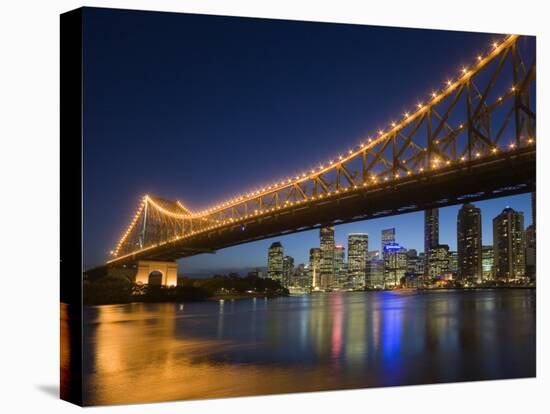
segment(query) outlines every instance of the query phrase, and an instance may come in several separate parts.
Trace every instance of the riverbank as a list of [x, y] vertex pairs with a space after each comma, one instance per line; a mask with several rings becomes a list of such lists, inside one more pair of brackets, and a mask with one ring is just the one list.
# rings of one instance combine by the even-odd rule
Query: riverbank
[[166, 287], [162, 286], [152, 286], [135, 283], [127, 278], [119, 277], [106, 277], [92, 281], [85, 281], [83, 292], [83, 305], [125, 304], [135, 302], [151, 303], [204, 301], [225, 299], [232, 300], [259, 297], [259, 298], [285, 296], [289, 294], [288, 289], [282, 287], [278, 281], [251, 276], [242, 278], [238, 277], [217, 277], [206, 279], [180, 279], [177, 286]]

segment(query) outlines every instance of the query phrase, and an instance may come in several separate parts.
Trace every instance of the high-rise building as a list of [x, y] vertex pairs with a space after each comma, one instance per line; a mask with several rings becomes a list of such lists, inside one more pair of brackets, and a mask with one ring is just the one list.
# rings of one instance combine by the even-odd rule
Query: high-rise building
[[525, 276], [525, 262], [524, 233], [524, 219], [523, 212], [518, 212], [507, 206], [500, 214], [493, 219], [494, 274], [496, 279], [504, 281], [510, 281], [520, 279]]
[[457, 217], [457, 236], [458, 258], [458, 278], [469, 283], [481, 282], [482, 276], [482, 239], [481, 210], [473, 205], [468, 203], [463, 205], [459, 211]]
[[493, 268], [494, 264], [493, 245], [483, 245], [482, 248], [482, 281], [489, 281], [493, 279]]
[[386, 243], [383, 254], [384, 264], [384, 287], [387, 288], [397, 287], [401, 284], [401, 280], [405, 275], [407, 267], [407, 250], [399, 245], [398, 243]]
[[430, 250], [429, 254], [427, 275], [432, 279], [436, 278], [440, 278], [443, 274], [449, 272], [449, 245], [440, 244]]
[[290, 256], [284, 256], [283, 261], [283, 273], [282, 284], [285, 288], [286, 287], [290, 286], [292, 277], [294, 272], [294, 258]]
[[384, 252], [386, 245], [390, 243], [395, 243], [395, 228], [390, 228], [388, 229], [383, 229], [381, 233], [381, 251]]
[[308, 266], [302, 264], [297, 265], [295, 268], [292, 276], [290, 285], [294, 287], [306, 289], [311, 287], [311, 285]]
[[380, 289], [384, 287], [384, 261], [380, 253], [377, 249], [376, 251], [369, 251], [367, 254], [367, 262], [366, 283], [366, 287], [370, 289]]
[[347, 264], [345, 261], [345, 247], [341, 245], [336, 245], [335, 248], [334, 262], [335, 276], [333, 282], [333, 287], [337, 287], [341, 289], [348, 287], [347, 280]]
[[321, 253], [320, 248], [310, 248], [309, 264], [310, 282], [310, 286], [315, 289], [316, 288], [320, 288], [320, 261]]
[[406, 261], [405, 284], [406, 287], [417, 287], [419, 280], [419, 276], [424, 276], [417, 273], [419, 257], [416, 249], [409, 249], [406, 253]]
[[422, 252], [418, 254], [418, 257], [416, 271], [415, 271], [417, 275], [421, 276], [426, 274], [425, 270], [426, 264], [425, 258], [425, 254], [426, 253]]
[[449, 251], [449, 271], [456, 275], [458, 274], [458, 252], [456, 251]]
[[321, 253], [320, 264], [320, 287], [325, 290], [331, 288], [333, 283], [335, 266], [334, 268], [335, 241], [334, 238], [334, 226], [328, 226], [320, 229], [320, 249]]
[[529, 278], [533, 283], [536, 279], [536, 232], [534, 224], [530, 224], [525, 231], [524, 237], [525, 243], [525, 276]]
[[428, 209], [424, 211], [424, 250], [426, 263], [428, 263], [430, 250], [438, 246], [439, 244], [439, 209], [436, 208], [432, 209]]
[[279, 242], [273, 242], [268, 251], [268, 266], [267, 272], [268, 278], [278, 281], [282, 283], [283, 281], [283, 262], [284, 250], [282, 244]]
[[357, 289], [363, 288], [366, 284], [367, 261], [368, 245], [368, 235], [365, 233], [353, 233], [348, 235], [348, 279], [352, 288]]

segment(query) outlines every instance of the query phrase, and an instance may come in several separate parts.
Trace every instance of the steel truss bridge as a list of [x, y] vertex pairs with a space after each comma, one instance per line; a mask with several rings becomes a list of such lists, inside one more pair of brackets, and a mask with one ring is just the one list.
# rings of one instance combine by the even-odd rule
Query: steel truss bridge
[[425, 100], [416, 103], [414, 109], [399, 116], [384, 129], [367, 138], [357, 146], [326, 162], [302, 173], [237, 196], [200, 211], [193, 211], [180, 203], [145, 194], [107, 264], [107, 268], [146, 260], [172, 260], [252, 241], [325, 226], [445, 206], [464, 202], [535, 191], [536, 160], [535, 57], [526, 60], [522, 50], [528, 47], [530, 39], [510, 34], [499, 42], [492, 45], [487, 53], [477, 56], [471, 64], [462, 68], [456, 77], [446, 80], [442, 87], [430, 93]]

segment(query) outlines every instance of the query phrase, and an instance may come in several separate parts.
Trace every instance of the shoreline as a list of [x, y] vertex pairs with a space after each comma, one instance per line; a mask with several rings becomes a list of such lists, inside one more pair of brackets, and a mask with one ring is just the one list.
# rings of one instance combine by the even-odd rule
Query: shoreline
[[154, 301], [140, 300], [136, 300], [125, 302], [120, 302], [97, 304], [83, 304], [84, 307], [89, 307], [111, 305], [121, 305], [143, 303], [147, 304], [172, 303], [184, 303], [218, 301], [225, 300], [230, 301], [250, 299], [270, 299], [282, 297], [286, 297], [303, 296], [315, 294], [350, 293], [392, 292], [422, 292], [463, 291], [470, 292], [474, 291], [493, 290], [536, 290], [536, 286], [502, 286], [498, 287], [482, 287], [460, 288], [445, 287], [437, 288], [413, 288], [378, 290], [337, 291], [325, 292], [315, 291], [307, 293], [297, 294], [285, 294], [287, 295], [275, 294], [256, 293], [238, 294], [214, 295], [203, 299], [169, 300]]

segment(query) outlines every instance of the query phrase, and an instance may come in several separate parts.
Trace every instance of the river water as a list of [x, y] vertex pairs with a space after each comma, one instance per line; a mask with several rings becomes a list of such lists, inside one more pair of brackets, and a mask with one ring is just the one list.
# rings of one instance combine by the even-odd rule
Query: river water
[[271, 299], [251, 299], [231, 301], [213, 301], [178, 304], [135, 304], [86, 307], [84, 313], [84, 404], [110, 404], [210, 398], [295, 392], [526, 377], [535, 376], [535, 290], [515, 290], [366, 292], [318, 294]]

